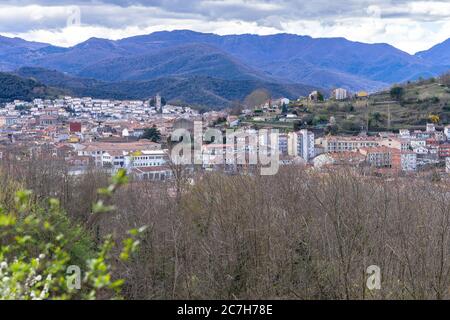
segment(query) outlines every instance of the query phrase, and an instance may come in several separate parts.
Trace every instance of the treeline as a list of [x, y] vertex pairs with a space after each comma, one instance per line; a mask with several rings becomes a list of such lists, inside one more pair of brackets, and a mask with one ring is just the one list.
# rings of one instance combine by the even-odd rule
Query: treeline
[[[283, 167], [276, 176], [228, 176], [216, 173], [201, 174], [194, 177], [195, 184], [180, 168], [174, 168], [176, 179], [164, 183], [132, 181], [114, 193], [111, 204], [117, 209], [90, 224], [91, 203], [98, 201], [97, 189], [107, 184], [108, 176], [94, 171], [79, 177], [69, 176], [63, 163], [35, 159], [25, 165], [6, 163], [2, 165], [3, 181], [13, 179], [34, 190], [38, 199], [53, 197], [59, 200], [71, 222], [81, 225], [96, 243], [106, 235], [111, 233], [119, 243], [128, 230], [147, 226], [138, 249], [126, 263], [118, 259], [112, 261], [112, 273], [115, 278], [125, 280], [122, 290], [123, 297], [129, 299], [264, 299], [268, 298], [299, 299], [450, 299], [450, 189], [448, 184], [412, 178], [385, 179], [365, 176], [345, 169], [325, 172], [310, 172], [301, 167]], [[381, 269], [381, 290], [367, 289], [367, 268], [374, 265]]]

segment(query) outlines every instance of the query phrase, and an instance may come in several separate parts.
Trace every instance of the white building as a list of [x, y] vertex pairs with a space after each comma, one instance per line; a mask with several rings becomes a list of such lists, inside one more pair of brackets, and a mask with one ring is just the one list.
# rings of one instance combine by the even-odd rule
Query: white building
[[450, 175], [450, 157], [447, 157], [446, 160], [446, 173], [449, 173]]
[[446, 126], [444, 130], [444, 135], [445, 135], [447, 140], [450, 140], [450, 125], [448, 126]]
[[410, 130], [406, 129], [400, 129], [399, 131], [399, 135], [404, 138], [410, 138], [411, 134], [410, 135]]
[[148, 167], [163, 166], [166, 162], [166, 154], [164, 150], [143, 150], [134, 153], [126, 157], [125, 164], [127, 168], [144, 167]]
[[302, 158], [306, 161], [312, 160], [315, 156], [314, 137], [314, 133], [304, 129], [297, 132], [289, 133], [288, 154], [292, 156], [298, 156]]
[[401, 155], [401, 167], [403, 171], [416, 171], [417, 169], [417, 154], [412, 152], [402, 152]]
[[348, 98], [348, 93], [346, 89], [340, 88], [336, 88], [338, 89], [334, 89], [332, 93], [333, 98], [335, 98], [337, 100], [344, 100]]

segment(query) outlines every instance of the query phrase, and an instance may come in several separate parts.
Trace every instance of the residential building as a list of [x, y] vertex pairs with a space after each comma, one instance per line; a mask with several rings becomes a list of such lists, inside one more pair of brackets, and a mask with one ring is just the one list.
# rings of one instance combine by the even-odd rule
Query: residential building
[[332, 98], [336, 99], [337, 100], [344, 100], [348, 98], [348, 93], [346, 89], [341, 88], [337, 88], [332, 91]]
[[394, 149], [386, 147], [374, 147], [370, 148], [362, 148], [358, 151], [366, 157], [366, 162], [370, 165], [377, 168], [392, 168], [393, 153], [399, 151]]
[[329, 136], [319, 140], [319, 144], [325, 149], [325, 152], [341, 152], [357, 150], [357, 149], [375, 147], [379, 146], [379, 139], [371, 137], [355, 137], [333, 136]]
[[291, 156], [298, 156], [302, 158], [306, 161], [312, 160], [315, 156], [315, 145], [314, 133], [305, 129], [304, 129], [297, 132], [289, 133], [288, 146], [288, 154]]

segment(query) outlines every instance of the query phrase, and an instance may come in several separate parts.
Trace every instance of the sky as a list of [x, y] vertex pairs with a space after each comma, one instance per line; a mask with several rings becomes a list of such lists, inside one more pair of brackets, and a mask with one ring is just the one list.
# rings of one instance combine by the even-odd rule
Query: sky
[[411, 53], [427, 49], [450, 38], [450, 0], [313, 0], [126, 0], [90, 0], [56, 1], [49, 0], [35, 1], [24, 0], [4, 1], [0, 0], [0, 34], [4, 36], [17, 37], [32, 41], [44, 42], [66, 47], [74, 45], [93, 37], [106, 38], [114, 40], [136, 35], [147, 34], [155, 31], [187, 29], [202, 32], [210, 32], [223, 35], [250, 33], [263, 35], [279, 33], [290, 33], [315, 37], [344, 37], [350, 40], [371, 43], [388, 43], [402, 50]]

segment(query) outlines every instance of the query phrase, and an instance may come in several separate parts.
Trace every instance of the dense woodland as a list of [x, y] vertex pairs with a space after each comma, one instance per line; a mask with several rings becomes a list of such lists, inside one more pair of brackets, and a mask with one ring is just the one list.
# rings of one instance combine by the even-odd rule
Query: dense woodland
[[[118, 249], [112, 249], [107, 269], [113, 282], [123, 280], [119, 296], [128, 299], [251, 299], [275, 298], [302, 299], [450, 299], [450, 189], [449, 184], [435, 179], [397, 178], [388, 179], [365, 176], [350, 170], [312, 172], [300, 167], [285, 167], [275, 176], [230, 176], [214, 173], [190, 177], [179, 167], [174, 167], [175, 179], [164, 183], [130, 181], [120, 186], [114, 184], [109, 199], [102, 204], [110, 209], [98, 210], [99, 199], [103, 197], [97, 190], [108, 185], [109, 176], [95, 171], [79, 177], [69, 176], [62, 161], [35, 158], [28, 163], [2, 162], [0, 185], [2, 212], [11, 211], [18, 204], [14, 190], [32, 189], [31, 203], [42, 207], [33, 214], [44, 214], [52, 209], [46, 204], [49, 197], [58, 200], [62, 209], [53, 219], [58, 232], [77, 235], [67, 250], [71, 256], [60, 265], [75, 263], [87, 268], [82, 262], [102, 252], [105, 237], [111, 234], [114, 244], [127, 243], [128, 230], [137, 230], [143, 226], [139, 244], [124, 260]], [[371, 265], [380, 266], [382, 275], [381, 290], [368, 291], [366, 268]], [[104, 299], [116, 296], [115, 285], [108, 284], [88, 297]], [[80, 292], [66, 298], [83, 298], [84, 286]], [[0, 242], [3, 247], [11, 241], [3, 238]], [[17, 219], [26, 219], [27, 209]]]
[[8, 102], [16, 99], [29, 101], [36, 98], [55, 98], [64, 93], [64, 91], [60, 89], [51, 88], [46, 86], [39, 82], [32, 79], [24, 78], [14, 75], [8, 73], [4, 73], [0, 72], [0, 102]]

